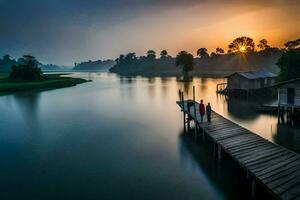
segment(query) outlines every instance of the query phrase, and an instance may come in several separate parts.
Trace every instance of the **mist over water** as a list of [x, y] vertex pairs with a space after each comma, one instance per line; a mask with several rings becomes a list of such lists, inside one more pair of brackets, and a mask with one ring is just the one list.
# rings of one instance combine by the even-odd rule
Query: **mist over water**
[[183, 90], [186, 97], [192, 98], [192, 87], [196, 85], [196, 100], [203, 99], [205, 103], [210, 102], [215, 111], [266, 138], [300, 153], [300, 139], [296, 133], [299, 129], [290, 127], [286, 125], [277, 125], [277, 116], [257, 113], [254, 108], [254, 102], [229, 100], [215, 93], [217, 83], [225, 82], [223, 79], [195, 78], [193, 82], [187, 83], [178, 81], [174, 78], [146, 78], [138, 77], [132, 78], [120, 77], [107, 73], [76, 73], [71, 76], [89, 79], [94, 81], [73, 87], [42, 92], [27, 92], [4, 96], [0, 96], [0, 108], [2, 115], [0, 119], [0, 157], [2, 161], [0, 168], [0, 177], [1, 199], [204, 199], [245, 199], [249, 198], [246, 187], [242, 184], [237, 188], [239, 177], [229, 177], [235, 169], [225, 162], [222, 166], [226, 173], [220, 174], [220, 169], [216, 164], [211, 154], [207, 153], [206, 147], [197, 144], [183, 135], [182, 114], [175, 102], [179, 99], [178, 90]]

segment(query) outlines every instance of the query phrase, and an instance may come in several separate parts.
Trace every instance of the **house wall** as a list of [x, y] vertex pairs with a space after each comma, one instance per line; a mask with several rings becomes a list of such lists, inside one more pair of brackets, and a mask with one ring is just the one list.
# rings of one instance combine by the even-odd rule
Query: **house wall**
[[300, 106], [300, 81], [298, 82], [291, 83], [281, 86], [282, 87], [278, 89], [279, 91], [280, 103], [282, 104], [286, 104], [287, 102], [287, 88], [295, 88], [295, 96], [294, 100], [295, 104], [293, 105]]
[[275, 84], [275, 78], [264, 78], [252, 79], [248, 79], [245, 77], [239, 74], [235, 74], [229, 77], [228, 78], [228, 89], [237, 89], [244, 90], [259, 89], [261, 88], [270, 86]]
[[238, 74], [235, 74], [229, 77], [228, 78], [228, 89], [235, 89], [248, 90], [249, 88], [249, 80], [242, 76]]

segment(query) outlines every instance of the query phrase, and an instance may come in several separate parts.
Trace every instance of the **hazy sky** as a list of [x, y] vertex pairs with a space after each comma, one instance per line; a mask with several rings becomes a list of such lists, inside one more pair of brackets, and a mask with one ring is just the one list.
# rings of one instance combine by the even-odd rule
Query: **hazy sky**
[[172, 0], [0, 0], [0, 56], [7, 53], [15, 57], [30, 53], [38, 58], [41, 62], [69, 65], [84, 60], [114, 58], [122, 53], [135, 52], [139, 55], [143, 54], [149, 49], [160, 50], [167, 49], [172, 56], [182, 49], [195, 53], [198, 47], [207, 47], [210, 51], [218, 47], [227, 48], [228, 43], [237, 37], [243, 35], [252, 37], [256, 41], [262, 38], [268, 39], [271, 45], [282, 46], [285, 41], [300, 38], [300, 0]]

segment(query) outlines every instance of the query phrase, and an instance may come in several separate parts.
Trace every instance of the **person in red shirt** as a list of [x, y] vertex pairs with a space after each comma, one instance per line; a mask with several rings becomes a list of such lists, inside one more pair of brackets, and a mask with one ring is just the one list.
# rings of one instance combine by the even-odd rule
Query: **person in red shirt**
[[201, 100], [199, 106], [199, 111], [201, 118], [201, 122], [202, 124], [203, 120], [205, 113], [205, 107], [203, 103], [203, 100]]

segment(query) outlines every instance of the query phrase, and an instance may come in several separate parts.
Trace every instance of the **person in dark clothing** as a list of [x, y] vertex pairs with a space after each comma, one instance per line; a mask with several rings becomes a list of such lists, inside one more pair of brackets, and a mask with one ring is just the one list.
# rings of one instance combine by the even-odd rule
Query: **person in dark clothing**
[[205, 113], [205, 107], [203, 103], [203, 100], [201, 100], [199, 106], [199, 111], [201, 118], [201, 122], [202, 124], [203, 120]]
[[206, 111], [208, 122], [211, 122], [211, 113], [212, 111], [210, 103], [208, 103], [208, 105], [206, 107]]

